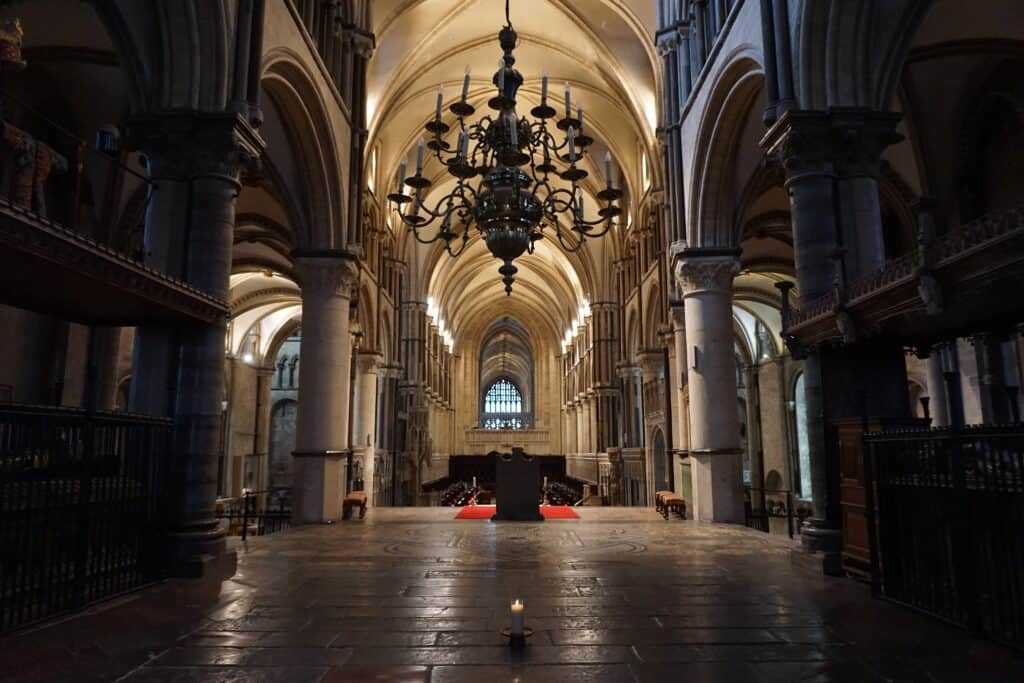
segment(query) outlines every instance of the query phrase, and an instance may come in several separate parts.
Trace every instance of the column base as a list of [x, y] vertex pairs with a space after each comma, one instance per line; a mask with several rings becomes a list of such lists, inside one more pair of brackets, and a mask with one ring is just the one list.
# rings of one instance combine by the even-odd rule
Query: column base
[[840, 530], [827, 520], [811, 518], [806, 523], [801, 531], [801, 548], [791, 552], [791, 560], [793, 564], [817, 573], [833, 576], [841, 576], [845, 574], [842, 564], [841, 548], [842, 544]]
[[738, 449], [690, 449], [690, 455], [694, 502], [693, 515], [696, 520], [722, 523], [745, 524], [745, 517], [743, 495], [742, 462], [742, 451]]
[[170, 576], [185, 578], [208, 578], [221, 582], [234, 575], [237, 567], [237, 551], [227, 549], [225, 531], [218, 522], [211, 527], [200, 529], [173, 530], [166, 536], [167, 569]]
[[317, 524], [337, 521], [342, 518], [342, 504], [345, 492], [348, 451], [319, 451], [305, 452], [293, 451], [294, 463], [293, 488], [292, 493], [293, 503], [292, 524]]

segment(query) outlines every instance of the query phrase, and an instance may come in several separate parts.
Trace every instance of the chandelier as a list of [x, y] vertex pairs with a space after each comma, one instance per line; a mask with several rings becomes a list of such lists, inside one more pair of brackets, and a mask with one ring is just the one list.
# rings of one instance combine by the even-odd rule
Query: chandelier
[[[499, 269], [508, 296], [518, 270], [512, 262], [525, 252], [533, 254], [535, 244], [550, 227], [561, 246], [570, 253], [581, 249], [586, 239], [606, 235], [623, 211], [617, 204], [624, 192], [613, 185], [611, 152], [604, 159], [605, 187], [596, 195], [602, 205], [595, 220], [587, 220], [581, 182], [590, 174], [578, 165], [595, 139], [584, 133], [584, 115], [582, 107], [573, 112], [570, 87], [566, 82], [564, 116], [554, 124], [561, 139], [548, 126], [558, 113], [548, 103], [548, 75], [543, 74], [541, 104], [530, 111], [534, 121], [516, 114], [516, 96], [525, 79], [514, 67], [518, 35], [513, 28], [506, 0], [506, 26], [498, 33], [503, 55], [492, 80], [498, 92], [487, 102], [492, 112], [467, 125], [467, 119], [475, 114], [475, 108], [467, 102], [471, 70], [467, 67], [460, 99], [447, 108], [456, 118], [454, 128], [443, 121], [443, 86], [438, 88], [436, 114], [424, 127], [428, 137], [418, 142], [415, 174], [406, 178], [407, 162], [402, 162], [395, 191], [387, 196], [420, 243], [429, 244], [441, 239], [448, 254], [455, 258], [465, 249], [473, 225], [481, 233], [490, 252], [504, 263]], [[453, 190], [441, 198], [426, 200], [424, 194], [434, 183], [423, 175], [424, 159], [427, 150], [457, 182]], [[434, 225], [432, 237], [423, 236]]]

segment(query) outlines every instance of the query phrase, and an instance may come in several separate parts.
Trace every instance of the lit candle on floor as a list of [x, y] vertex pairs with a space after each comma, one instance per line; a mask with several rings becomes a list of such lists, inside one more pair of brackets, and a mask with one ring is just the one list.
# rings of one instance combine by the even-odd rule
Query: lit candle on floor
[[512, 637], [522, 637], [524, 634], [524, 605], [520, 600], [516, 599], [511, 606], [511, 622], [510, 633]]
[[477, 478], [474, 476], [472, 479], [472, 487], [475, 489], [477, 485]]

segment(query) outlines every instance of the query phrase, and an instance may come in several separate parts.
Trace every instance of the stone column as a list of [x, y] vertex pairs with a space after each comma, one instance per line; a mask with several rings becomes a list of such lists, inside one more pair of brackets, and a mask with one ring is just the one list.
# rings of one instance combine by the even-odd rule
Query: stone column
[[576, 418], [576, 434], [575, 451], [577, 454], [585, 452], [586, 444], [586, 436], [585, 432], [586, 426], [586, 419], [583, 406], [583, 399], [577, 398], [574, 402]]
[[[127, 127], [129, 144], [144, 151], [156, 182], [147, 215], [146, 262], [184, 279], [188, 284], [222, 302], [228, 299], [236, 200], [243, 170], [256, 164], [264, 143], [242, 117], [232, 114], [197, 114], [184, 112], [131, 120]], [[151, 414], [173, 414], [172, 464], [167, 475], [168, 555], [171, 573], [197, 576], [211, 570], [232, 572], [234, 553], [227, 553], [223, 531], [214, 514], [224, 395], [226, 318], [212, 323], [174, 329], [147, 327], [139, 331], [134, 362], [132, 407]]]
[[584, 439], [582, 448], [584, 453], [593, 453], [595, 444], [594, 433], [594, 421], [593, 400], [589, 391], [587, 397], [582, 401], [583, 427], [583, 435]]
[[742, 464], [739, 429], [732, 305], [732, 281], [739, 267], [737, 253], [725, 250], [686, 249], [681, 252], [674, 272], [684, 295], [690, 401], [690, 452], [695, 503], [695, 520], [735, 523], [744, 523]]
[[270, 422], [272, 403], [272, 384], [275, 370], [272, 357], [269, 366], [257, 368], [257, 389], [258, 393], [255, 420], [253, 455], [257, 472], [255, 487], [259, 490], [264, 490], [268, 487], [269, 476]]
[[649, 505], [653, 500], [653, 496], [656, 490], [654, 457], [652, 445], [648, 440], [647, 427], [647, 416], [656, 412], [658, 406], [648, 405], [647, 398], [653, 394], [646, 387], [656, 382], [664, 367], [664, 353], [659, 350], [648, 350], [638, 354], [641, 373], [640, 378], [643, 410], [639, 425], [644, 451], [646, 499]]
[[[794, 255], [801, 302], [813, 301], [828, 292], [833, 285], [834, 275], [832, 253], [837, 243], [839, 232], [836, 216], [835, 176], [831, 158], [833, 149], [831, 123], [825, 113], [789, 111], [770, 131], [761, 145], [778, 154], [786, 172], [786, 185], [790, 198], [794, 240]], [[812, 520], [800, 539], [811, 553], [823, 547], [837, 561], [839, 548], [838, 519], [833, 517], [828, 484], [821, 354], [811, 352], [804, 361], [805, 403], [811, 476]]]
[[[778, 154], [785, 168], [793, 221], [794, 252], [802, 306], [819, 299], [833, 289], [874, 270], [885, 262], [877, 181], [880, 154], [885, 147], [900, 138], [894, 133], [898, 116], [859, 109], [834, 108], [828, 112], [788, 111], [770, 130], [761, 144], [770, 152]], [[838, 465], [830, 478], [826, 435], [827, 421], [862, 415], [866, 402], [876, 417], [906, 418], [909, 414], [902, 349], [891, 345], [862, 343], [837, 349], [825, 347], [810, 350], [804, 365], [808, 433], [811, 467], [813, 516], [800, 539], [806, 551], [821, 558], [825, 573], [841, 573], [840, 558]], [[835, 253], [845, 253], [842, 269], [837, 274], [832, 258]], [[826, 381], [836, 388], [826, 396], [822, 386]]]
[[293, 501], [293, 517], [297, 523], [320, 523], [340, 518], [345, 482], [346, 452], [348, 433], [351, 350], [349, 323], [350, 299], [358, 274], [356, 263], [350, 255], [337, 252], [295, 253], [296, 268], [302, 289], [302, 324], [299, 402], [297, 417]]
[[834, 110], [832, 117], [836, 154], [837, 187], [839, 194], [842, 244], [846, 251], [846, 277], [848, 282], [872, 273], [884, 266], [886, 260], [878, 183], [881, 155], [885, 148], [903, 138], [895, 132], [901, 115], [857, 110]]
[[685, 312], [683, 302], [674, 302], [671, 308], [673, 340], [676, 363], [677, 400], [675, 441], [678, 451], [689, 452], [689, 428], [688, 411], [686, 403], [687, 371], [687, 346], [685, 322]]
[[356, 457], [362, 457], [364, 490], [368, 496], [368, 504], [375, 505], [375, 494], [376, 450], [375, 437], [376, 433], [378, 370], [382, 361], [382, 355], [375, 352], [363, 352], [357, 356], [357, 377], [355, 414], [352, 446]]
[[946, 427], [950, 425], [950, 407], [946, 380], [944, 374], [943, 350], [940, 346], [932, 349], [926, 361], [927, 377], [927, 388], [930, 401], [929, 410], [932, 418], [931, 427]]
[[[134, 134], [142, 139], [129, 144], [143, 148], [147, 164], [149, 178], [154, 184], [150, 187], [145, 219], [143, 260], [147, 266], [175, 277], [181, 277], [184, 245], [181, 238], [188, 219], [186, 209], [189, 204], [188, 164], [174, 153], [180, 149], [173, 146], [169, 149], [157, 132], [149, 129], [157, 125], [146, 121]], [[141, 325], [136, 329], [133, 351], [129, 407], [131, 412], [155, 416], [171, 416], [174, 392], [173, 359], [176, 347], [171, 335], [165, 327]], [[129, 126], [128, 135], [134, 133]]]
[[566, 454], [577, 453], [577, 439], [576, 408], [571, 402], [565, 406], [566, 426], [566, 442], [564, 448]]

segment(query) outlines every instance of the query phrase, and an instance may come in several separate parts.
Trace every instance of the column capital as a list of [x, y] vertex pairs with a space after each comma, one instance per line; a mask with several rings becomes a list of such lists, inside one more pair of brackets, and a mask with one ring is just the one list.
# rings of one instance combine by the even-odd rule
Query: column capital
[[678, 287], [684, 292], [684, 299], [694, 294], [714, 291], [731, 293], [733, 277], [740, 271], [739, 250], [725, 249], [686, 249], [678, 254], [674, 267], [674, 273]]
[[358, 264], [351, 254], [338, 251], [297, 250], [292, 252], [297, 279], [302, 289], [303, 294], [337, 296], [350, 300], [359, 278]]
[[640, 369], [638, 365], [627, 363], [619, 363], [616, 368], [616, 373], [619, 378], [627, 380], [635, 377], [640, 373]]
[[854, 107], [833, 107], [826, 111], [798, 110], [787, 111], [768, 131], [761, 141], [761, 145], [769, 155], [777, 156], [790, 177], [808, 174], [836, 174], [848, 177], [866, 176], [877, 177], [882, 152], [889, 146], [903, 139], [896, 129], [902, 117], [899, 113], [883, 112]]
[[358, 370], [364, 374], [377, 374], [379, 369], [383, 368], [383, 355], [377, 351], [360, 351], [357, 355], [356, 360]]
[[673, 332], [678, 333], [685, 330], [685, 309], [683, 301], [673, 301], [670, 306], [670, 314], [672, 322]]
[[646, 383], [654, 380], [659, 372], [664, 368], [664, 351], [656, 349], [649, 349], [640, 352], [637, 356], [642, 374], [643, 380]]
[[265, 143], [243, 115], [236, 113], [164, 112], [134, 117], [125, 125], [125, 138], [129, 147], [140, 151], [149, 159], [158, 163], [157, 179], [163, 178], [182, 181], [204, 176], [220, 176], [236, 181], [244, 173], [257, 173]]

